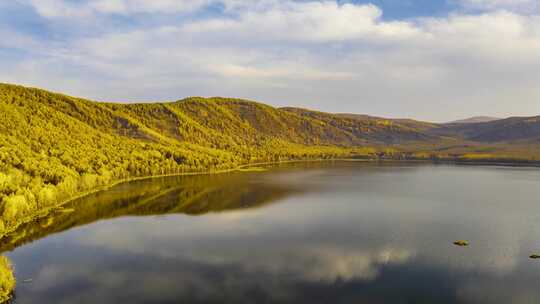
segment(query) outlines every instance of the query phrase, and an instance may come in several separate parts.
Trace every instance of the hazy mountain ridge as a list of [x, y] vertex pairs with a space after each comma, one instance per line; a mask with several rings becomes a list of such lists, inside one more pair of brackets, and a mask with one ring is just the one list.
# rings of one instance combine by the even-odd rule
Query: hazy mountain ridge
[[525, 143], [537, 143], [540, 139], [540, 116], [523, 117], [497, 118], [485, 116], [479, 116], [447, 123], [436, 123], [426, 122], [409, 119], [390, 119], [365, 115], [351, 114], [336, 114], [337, 116], [361, 120], [378, 121], [390, 121], [395, 124], [415, 131], [432, 140], [437, 139], [442, 140], [449, 139], [482, 143], [510, 143], [514, 142]]
[[488, 116], [473, 116], [475, 117], [465, 118], [467, 119], [456, 120], [445, 124], [462, 124], [477, 123], [492, 122], [490, 121], [500, 120], [501, 118], [492, 117]]
[[383, 121], [390, 121], [395, 124], [404, 127], [414, 130], [418, 132], [424, 132], [435, 127], [439, 126], [439, 124], [411, 119], [403, 118], [385, 118], [367, 115], [360, 114], [340, 113], [338, 114], [334, 114], [340, 117], [355, 119], [360, 120]]
[[540, 138], [540, 116], [532, 117], [512, 117], [504, 119], [500, 119], [487, 122], [455, 124], [446, 124], [431, 130], [431, 134], [440, 135], [453, 136], [457, 138], [483, 143], [501, 143], [524, 142], [536, 143]]

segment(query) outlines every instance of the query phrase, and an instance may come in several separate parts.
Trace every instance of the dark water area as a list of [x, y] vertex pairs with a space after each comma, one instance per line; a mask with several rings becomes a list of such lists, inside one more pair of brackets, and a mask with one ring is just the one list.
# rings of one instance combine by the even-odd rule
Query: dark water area
[[[121, 185], [76, 201], [49, 217], [24, 226], [0, 245], [0, 249], [15, 264], [17, 284], [15, 303], [367, 303], [540, 303], [540, 261], [528, 258], [532, 254], [540, 252], [540, 169], [530, 168], [389, 163], [334, 162], [277, 166], [266, 172], [236, 173], [208, 176], [176, 177], [140, 181]], [[468, 247], [454, 246], [453, 241], [468, 240]]]

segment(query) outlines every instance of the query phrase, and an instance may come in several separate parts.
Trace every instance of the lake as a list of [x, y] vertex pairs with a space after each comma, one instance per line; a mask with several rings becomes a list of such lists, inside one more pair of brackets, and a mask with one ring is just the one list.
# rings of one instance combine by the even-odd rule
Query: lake
[[[0, 245], [0, 249], [10, 258], [15, 266], [18, 283], [15, 303], [379, 303], [540, 303], [540, 261], [528, 258], [531, 254], [540, 252], [540, 169], [520, 167], [471, 166], [395, 163], [329, 162], [273, 166], [269, 171], [161, 178], [123, 184], [73, 202], [49, 217], [26, 225]], [[455, 246], [452, 242], [463, 239], [471, 242], [468, 247]]]

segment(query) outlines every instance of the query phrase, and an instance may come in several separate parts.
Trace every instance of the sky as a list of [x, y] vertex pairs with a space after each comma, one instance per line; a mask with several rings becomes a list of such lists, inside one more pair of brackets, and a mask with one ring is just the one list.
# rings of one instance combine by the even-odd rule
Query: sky
[[94, 100], [128, 102], [174, 101], [189, 96], [219, 96], [251, 99], [277, 106], [295, 106], [330, 112], [346, 112], [398, 118], [404, 117], [440, 122], [480, 115], [501, 117], [540, 115], [540, 0], [208, 0], [0, 0], [0, 81], [38, 87]]

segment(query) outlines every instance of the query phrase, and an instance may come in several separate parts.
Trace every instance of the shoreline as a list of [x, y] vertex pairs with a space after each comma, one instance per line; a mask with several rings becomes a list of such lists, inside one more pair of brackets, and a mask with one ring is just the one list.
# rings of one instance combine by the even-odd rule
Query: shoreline
[[422, 163], [440, 165], [488, 166], [521, 167], [540, 168], [540, 161], [502, 161], [496, 160], [492, 161], [486, 160], [441, 159], [402, 159], [380, 158], [376, 159], [362, 158], [336, 158], [334, 159], [314, 159], [290, 160], [267, 162], [263, 162], [244, 164], [231, 169], [215, 170], [211, 170], [196, 172], [188, 172], [137, 177], [119, 180], [107, 185], [98, 187], [91, 190], [80, 193], [56, 204], [42, 209], [31, 215], [24, 218], [13, 227], [7, 228], [0, 237], [0, 242], [6, 236], [16, 231], [22, 225], [47, 216], [54, 210], [74, 201], [99, 192], [105, 191], [111, 188], [122, 184], [136, 181], [154, 179], [168, 177], [191, 176], [221, 174], [237, 172], [250, 172], [241, 169], [257, 166], [263, 166], [295, 163], [326, 162], [343, 162], [390, 163], [394, 162], [399, 163]]
[[406, 159], [376, 158], [372, 159], [366, 158], [336, 158], [334, 159], [310, 159], [290, 160], [267, 162], [263, 162], [244, 164], [231, 169], [215, 170], [211, 170], [196, 172], [184, 172], [180, 173], [144, 176], [118, 180], [108, 185], [101, 186], [78, 194], [62, 201], [52, 206], [47, 207], [40, 210], [35, 213], [24, 218], [16, 225], [5, 229], [4, 233], [0, 237], [0, 242], [6, 236], [16, 231], [22, 225], [47, 216], [54, 210], [74, 201], [99, 192], [105, 191], [111, 188], [122, 184], [136, 181], [154, 179], [168, 177], [191, 176], [221, 174], [237, 172], [249, 172], [249, 170], [242, 170], [250, 167], [297, 163], [324, 162], [358, 162], [375, 163], [379, 162], [384, 163], [422, 163], [439, 165], [476, 166], [527, 167], [534, 168], [540, 168], [540, 161], [514, 160], [516, 161], [484, 160], [444, 159]]

